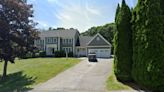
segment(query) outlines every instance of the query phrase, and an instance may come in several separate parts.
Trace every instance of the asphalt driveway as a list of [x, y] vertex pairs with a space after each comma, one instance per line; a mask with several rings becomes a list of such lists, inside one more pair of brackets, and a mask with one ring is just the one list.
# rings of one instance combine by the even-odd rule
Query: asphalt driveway
[[90, 63], [86, 60], [88, 59], [85, 59], [82, 61], [77, 65], [67, 70], [53, 78], [42, 84], [37, 86], [31, 91], [29, 92], [106, 92], [105, 85], [106, 80], [109, 75], [112, 71], [112, 59], [98, 59], [99, 62], [97, 63]]

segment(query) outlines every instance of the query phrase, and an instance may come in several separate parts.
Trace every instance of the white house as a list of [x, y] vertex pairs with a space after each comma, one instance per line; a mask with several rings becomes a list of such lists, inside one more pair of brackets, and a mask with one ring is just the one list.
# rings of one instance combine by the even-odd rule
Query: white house
[[62, 50], [69, 53], [69, 52], [73, 52], [74, 56], [79, 56], [77, 57], [86, 56], [89, 54], [87, 53], [95, 52], [97, 57], [104, 58], [109, 58], [111, 54], [111, 45], [102, 35], [98, 33], [93, 37], [85, 36], [81, 36], [78, 30], [74, 29], [57, 29], [59, 30], [42, 31], [39, 35], [40, 39], [35, 41], [35, 45], [41, 50], [46, 51], [47, 56], [48, 55], [52, 55], [56, 54], [53, 52]]

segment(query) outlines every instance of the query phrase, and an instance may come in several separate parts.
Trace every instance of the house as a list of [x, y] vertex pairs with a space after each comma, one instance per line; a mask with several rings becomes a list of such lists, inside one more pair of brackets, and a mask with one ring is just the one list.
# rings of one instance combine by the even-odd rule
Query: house
[[100, 34], [99, 33], [97, 34], [93, 37], [85, 36], [81, 36], [78, 30], [72, 28], [70, 29], [62, 29], [46, 31], [41, 31], [39, 35], [40, 39], [39, 39], [35, 41], [35, 45], [41, 50], [45, 51], [46, 53], [46, 55], [54, 55], [55, 53], [55, 51], [60, 51], [62, 50], [66, 52], [67, 53], [72, 52], [74, 56], [80, 57], [82, 56], [86, 56], [90, 53], [95, 52], [97, 57], [109, 58], [111, 54], [111, 44]]

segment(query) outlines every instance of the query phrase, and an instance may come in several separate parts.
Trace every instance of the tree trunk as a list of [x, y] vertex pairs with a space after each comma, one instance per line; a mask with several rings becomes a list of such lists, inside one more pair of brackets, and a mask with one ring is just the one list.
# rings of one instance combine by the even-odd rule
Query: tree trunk
[[7, 69], [8, 61], [4, 61], [4, 65], [3, 70], [2, 80], [5, 80], [7, 73]]

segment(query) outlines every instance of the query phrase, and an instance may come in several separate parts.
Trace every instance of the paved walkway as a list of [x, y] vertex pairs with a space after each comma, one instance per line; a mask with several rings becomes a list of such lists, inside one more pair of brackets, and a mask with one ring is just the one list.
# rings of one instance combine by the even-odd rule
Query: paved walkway
[[86, 58], [85, 60], [82, 61], [77, 65], [67, 70], [53, 78], [42, 84], [36, 87], [31, 91], [29, 92], [106, 92], [105, 85], [106, 80], [109, 75], [112, 71], [112, 59], [98, 59], [99, 62], [97, 63], [89, 63]]

